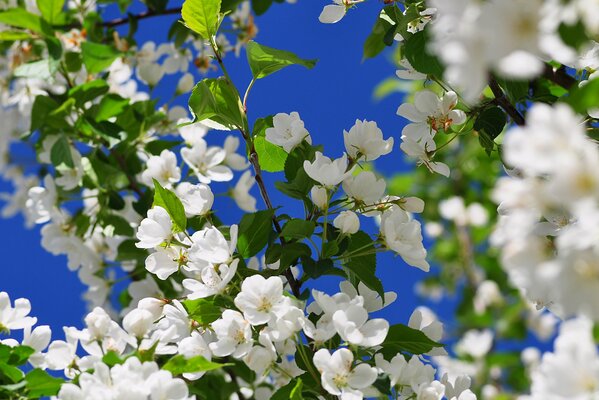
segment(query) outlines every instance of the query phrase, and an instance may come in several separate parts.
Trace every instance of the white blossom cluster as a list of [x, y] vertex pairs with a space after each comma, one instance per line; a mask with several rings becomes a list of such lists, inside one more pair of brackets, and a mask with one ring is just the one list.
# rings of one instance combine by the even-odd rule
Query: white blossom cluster
[[492, 239], [494, 245], [501, 246], [503, 265], [515, 285], [523, 291], [524, 295], [540, 308], [547, 307], [561, 316], [583, 314], [595, 320], [599, 317], [597, 312], [599, 280], [597, 260], [596, 217], [598, 212], [599, 176], [599, 154], [596, 144], [587, 137], [582, 120], [565, 105], [550, 106], [536, 103], [527, 114], [527, 126], [510, 129], [504, 141], [505, 161], [512, 169], [498, 181], [493, 197], [499, 204], [499, 222]]

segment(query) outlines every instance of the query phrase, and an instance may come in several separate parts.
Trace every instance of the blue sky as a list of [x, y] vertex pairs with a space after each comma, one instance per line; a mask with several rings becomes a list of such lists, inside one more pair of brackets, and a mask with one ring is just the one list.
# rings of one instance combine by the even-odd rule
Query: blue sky
[[[394, 94], [381, 101], [375, 101], [372, 95], [374, 87], [385, 78], [394, 75], [395, 69], [387, 56], [382, 56], [362, 62], [362, 46], [382, 6], [381, 2], [368, 2], [353, 10], [339, 24], [327, 25], [319, 23], [318, 16], [325, 2], [318, 0], [299, 0], [297, 4], [274, 4], [266, 14], [257, 18], [259, 32], [256, 41], [268, 46], [292, 51], [305, 58], [319, 58], [317, 66], [310, 71], [300, 67], [291, 67], [259, 81], [253, 89], [248, 104], [250, 120], [281, 112], [299, 112], [315, 143], [324, 145], [326, 155], [339, 157], [343, 150], [343, 129], [349, 129], [358, 118], [376, 121], [383, 131], [385, 137], [395, 137], [395, 153], [377, 160], [376, 169], [388, 174], [410, 168], [399, 149], [399, 140], [404, 121], [394, 113], [402, 100], [402, 94]], [[0, 291], [7, 291], [12, 298], [27, 297], [32, 301], [32, 314], [38, 317], [39, 323], [50, 325], [56, 334], [65, 325], [81, 327], [86, 308], [81, 300], [82, 287], [75, 273], [68, 271], [64, 257], [54, 257], [41, 248], [39, 229], [26, 230], [20, 217], [0, 221], [3, 255]], [[387, 254], [379, 257], [378, 273], [387, 290], [398, 292], [398, 301], [381, 313], [393, 323], [406, 322], [414, 307], [420, 304], [413, 291], [414, 282], [425, 277], [425, 273], [407, 265], [398, 257]], [[176, 15], [140, 21], [137, 39], [140, 44], [147, 40], [164, 41], [169, 27]], [[243, 90], [251, 78], [243, 52], [240, 59], [228, 54], [225, 61], [235, 83]], [[276, 206], [288, 200], [279, 195], [272, 184], [279, 177], [270, 175], [266, 179]], [[337, 279], [327, 279], [316, 284], [318, 288], [332, 292], [337, 290]], [[168, 99], [173, 90], [168, 80], [157, 89], [158, 96]], [[224, 221], [234, 222], [239, 213], [236, 209], [225, 216]], [[224, 139], [215, 132], [207, 137], [220, 145]], [[11, 189], [6, 183], [0, 181], [0, 192]], [[136, 5], [134, 12], [142, 11], [144, 6]], [[183, 95], [178, 102], [184, 104], [187, 98]], [[176, 6], [181, 2], [171, 1], [170, 6]], [[229, 212], [227, 207], [221, 207], [219, 211]], [[113, 10], [107, 10], [107, 15], [113, 15]]]

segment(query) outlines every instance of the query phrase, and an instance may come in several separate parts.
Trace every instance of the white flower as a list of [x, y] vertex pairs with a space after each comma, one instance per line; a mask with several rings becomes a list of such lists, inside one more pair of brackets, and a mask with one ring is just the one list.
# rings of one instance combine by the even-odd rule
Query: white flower
[[396, 300], [397, 296], [396, 292], [385, 292], [383, 300], [376, 291], [370, 289], [362, 282], [358, 283], [357, 289], [348, 281], [342, 281], [339, 285], [340, 291], [347, 295], [352, 299], [359, 295], [363, 300], [363, 307], [370, 313], [381, 310], [383, 308], [391, 304]]
[[0, 332], [13, 329], [24, 329], [33, 325], [37, 322], [37, 318], [27, 316], [31, 310], [31, 306], [29, 300], [22, 298], [16, 299], [14, 302], [14, 309], [10, 303], [10, 298], [6, 292], [0, 292]]
[[[423, 306], [418, 306], [413, 312], [410, 317], [408, 324], [409, 327], [422, 331], [427, 337], [434, 341], [438, 342], [442, 340], [443, 336], [443, 324], [438, 320], [436, 315], [428, 308]], [[437, 347], [425, 354], [436, 356], [443, 355], [447, 355], [446, 350], [442, 347]]]
[[164, 187], [170, 187], [181, 179], [181, 173], [175, 153], [174, 153], [166, 149], [161, 152], [159, 156], [151, 156], [147, 161], [147, 168], [142, 172], [141, 179], [143, 183], [151, 187], [154, 187], [152, 179], [156, 180]]
[[240, 209], [247, 212], [256, 212], [256, 198], [252, 196], [249, 192], [255, 183], [255, 180], [250, 171], [249, 170], [244, 172], [233, 189], [231, 191], [231, 195]]
[[105, 310], [99, 307], [95, 307], [85, 318], [84, 320], [86, 324], [91, 340], [102, 340], [108, 335], [109, 331], [112, 326], [112, 320]]
[[486, 355], [490, 350], [493, 343], [494, 335], [491, 330], [486, 329], [481, 331], [473, 330], [467, 331], [456, 345], [455, 348], [456, 353], [461, 354], [468, 355], [476, 359], [480, 359]]
[[228, 135], [225, 140], [223, 147], [226, 153], [224, 163], [234, 170], [243, 170], [248, 168], [249, 164], [245, 156], [243, 156], [237, 153], [236, 152], [240, 145], [240, 141], [238, 137], [232, 135]]
[[377, 203], [383, 197], [386, 186], [384, 178], [378, 179], [374, 173], [370, 171], [362, 171], [357, 175], [353, 175], [348, 177], [343, 181], [342, 186], [346, 194], [360, 205], [371, 205]]
[[314, 364], [321, 374], [321, 383], [324, 389], [329, 393], [338, 396], [343, 400], [361, 400], [364, 395], [361, 389], [365, 389], [374, 383], [377, 377], [376, 369], [364, 363], [359, 364], [352, 368], [354, 357], [351, 351], [344, 348], [337, 350], [331, 355], [327, 349], [321, 349], [315, 353], [313, 359]]
[[162, 280], [166, 280], [171, 275], [179, 270], [180, 252], [174, 247], [165, 247], [167, 248], [158, 247], [155, 252], [148, 256], [145, 261], [145, 268], [151, 273], [155, 275]]
[[176, 187], [175, 192], [183, 204], [187, 218], [197, 215], [204, 215], [210, 212], [214, 201], [214, 196], [209, 186], [201, 183], [195, 185], [188, 182], [182, 182]]
[[352, 211], [347, 210], [343, 211], [334, 219], [333, 224], [336, 228], [340, 230], [342, 234], [355, 234], [360, 228], [360, 222], [357, 214]]
[[402, 104], [397, 110], [397, 114], [409, 120], [411, 123], [405, 126], [402, 131], [402, 135], [416, 141], [426, 140], [429, 136], [433, 136], [439, 130], [446, 130], [455, 125], [462, 125], [466, 120], [466, 115], [463, 111], [454, 109], [458, 101], [457, 94], [451, 91], [446, 93], [440, 98], [433, 92], [429, 90], [423, 90], [416, 93], [414, 97], [414, 104], [406, 103]]
[[123, 328], [130, 334], [139, 339], [144, 337], [154, 325], [155, 317], [151, 312], [145, 309], [141, 308], [136, 308], [129, 312], [123, 319]]
[[385, 319], [379, 318], [368, 321], [368, 313], [364, 307], [357, 305], [351, 305], [345, 309], [336, 311], [333, 316], [333, 323], [336, 330], [342, 339], [354, 345], [365, 347], [372, 347], [380, 345], [385, 339], [389, 329], [389, 323]]
[[438, 173], [449, 178], [450, 172], [449, 167], [445, 164], [441, 162], [436, 162], [431, 160], [430, 156], [436, 149], [436, 144], [432, 139], [419, 141], [414, 140], [406, 136], [402, 136], [402, 142], [400, 146], [401, 150], [405, 152], [408, 156], [413, 157], [418, 159], [418, 165], [424, 164], [431, 172]]
[[278, 113], [273, 118], [273, 127], [266, 129], [265, 134], [266, 140], [276, 145], [280, 146], [288, 153], [304, 140], [311, 144], [311, 138], [308, 131], [304, 128], [304, 123], [297, 112], [291, 112], [290, 114]]
[[240, 358], [246, 355], [252, 347], [253, 342], [251, 326], [249, 322], [243, 318], [242, 314], [236, 311], [230, 310], [224, 310], [222, 317], [211, 324], [213, 329], [217, 336], [217, 341], [209, 344], [210, 349], [215, 356], [222, 357], [230, 355], [236, 358]]
[[285, 310], [289, 306], [283, 295], [283, 285], [282, 280], [278, 277], [271, 277], [267, 279], [260, 275], [254, 275], [245, 279], [242, 284], [240, 293], [236, 296], [234, 301], [237, 308], [244, 313], [244, 318], [253, 325], [259, 325], [267, 323], [273, 317]]
[[401, 394], [407, 398], [414, 394], [422, 384], [428, 384], [434, 380], [435, 372], [434, 368], [430, 365], [422, 363], [418, 357], [413, 356], [407, 362], [403, 354], [397, 354], [389, 361], [385, 360], [382, 354], [375, 354], [375, 360], [377, 368], [387, 375], [389, 375], [391, 386], [399, 385], [402, 389]]
[[208, 297], [217, 294], [223, 293], [234, 276], [236, 271], [239, 260], [235, 259], [230, 265], [222, 264], [215, 266], [210, 265], [202, 269], [200, 273], [201, 282], [195, 279], [185, 279], [182, 283], [185, 288], [186, 289], [191, 292], [186, 296], [190, 299], [195, 299]]
[[190, 92], [193, 89], [194, 85], [194, 79], [193, 75], [189, 73], [184, 73], [186, 74], [182, 75], [178, 82], [176, 90], [177, 95], [178, 94], [182, 94]]
[[200, 123], [191, 123], [191, 120], [184, 118], [177, 121], [177, 125], [184, 125], [178, 127], [178, 132], [188, 145], [192, 147], [199, 143], [201, 146], [204, 141], [204, 136], [208, 133], [208, 128]]
[[[187, 358], [189, 358], [200, 355], [209, 361], [213, 358], [208, 343], [211, 341], [207, 341], [205, 337], [196, 330], [194, 330], [189, 337], [183, 338], [178, 344], [178, 353], [183, 355]], [[183, 375], [186, 379], [197, 380], [205, 374], [205, 370], [200, 372], [192, 373], [186, 373]], [[211, 335], [206, 334], [206, 338]]]
[[312, 162], [305, 160], [303, 165], [304, 169], [308, 176], [322, 185], [329, 188], [336, 186], [351, 175], [353, 168], [348, 171], [347, 154], [344, 153], [341, 158], [333, 160], [323, 155], [320, 151], [315, 152], [315, 160]]
[[209, 184], [211, 181], [224, 182], [229, 181], [233, 178], [233, 174], [230, 168], [223, 164], [227, 155], [226, 151], [222, 148], [215, 146], [209, 147], [205, 141], [197, 139], [193, 147], [181, 149], [181, 154], [183, 159], [194, 172], [201, 183]]
[[146, 63], [142, 64], [137, 67], [137, 75], [140, 80], [145, 83], [149, 86], [152, 87], [157, 85], [165, 74], [165, 70], [163, 66], [157, 63]]
[[327, 188], [315, 185], [312, 188], [310, 193], [312, 201], [316, 206], [322, 210], [326, 210], [328, 207], [328, 193]]
[[189, 250], [189, 256], [190, 260], [200, 262], [207, 262], [215, 264], [226, 263], [230, 261], [235, 249], [237, 242], [237, 235], [238, 229], [237, 225], [230, 226], [230, 241], [227, 241], [223, 234], [215, 227], [209, 227], [194, 233], [191, 238], [193, 244]]
[[349, 0], [333, 0], [334, 4], [325, 6], [319, 16], [319, 21], [322, 23], [335, 23], [341, 20], [345, 16], [347, 9], [347, 3], [349, 6]]
[[464, 199], [457, 196], [439, 202], [439, 213], [445, 219], [453, 221], [456, 225], [461, 226], [471, 225], [474, 226], [482, 226], [486, 224], [488, 220], [488, 214], [484, 208], [480, 203], [473, 203], [466, 207], [464, 203]]
[[426, 251], [422, 242], [422, 236], [420, 223], [410, 217], [408, 213], [398, 207], [394, 207], [382, 214], [381, 221], [381, 235], [383, 236], [386, 246], [397, 253], [403, 258], [405, 262], [422, 270], [428, 272], [430, 267], [426, 259]]
[[51, 331], [50, 327], [46, 325], [38, 326], [31, 330], [31, 326], [25, 328], [23, 334], [23, 340], [21, 344], [32, 348], [36, 351], [28, 357], [28, 361], [31, 365], [37, 368], [45, 368], [45, 354], [41, 353], [49, 345], [51, 338]]
[[356, 120], [355, 124], [348, 132], [344, 130], [344, 142], [347, 154], [355, 160], [373, 161], [381, 156], [391, 152], [393, 144], [393, 137], [384, 141], [382, 132], [374, 121], [365, 121]]
[[38, 186], [30, 188], [27, 193], [28, 197], [25, 203], [27, 218], [37, 224], [41, 224], [50, 221], [57, 212], [56, 203], [56, 189], [51, 175], [46, 175], [44, 178], [44, 187], [40, 187]]
[[141, 221], [136, 236], [139, 241], [136, 245], [139, 248], [153, 248], [159, 245], [172, 236], [172, 222], [170, 216], [164, 208], [156, 206], [149, 210], [148, 211], [148, 216]]

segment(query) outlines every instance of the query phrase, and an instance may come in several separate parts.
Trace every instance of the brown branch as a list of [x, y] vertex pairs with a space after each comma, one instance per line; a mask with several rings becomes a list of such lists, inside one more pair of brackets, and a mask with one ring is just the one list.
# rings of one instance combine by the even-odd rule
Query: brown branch
[[494, 77], [490, 77], [489, 86], [495, 97], [494, 102], [500, 107], [509, 115], [513, 122], [520, 126], [525, 125], [525, 119], [509, 100], [505, 95], [503, 91], [497, 82]]
[[568, 74], [563, 66], [559, 68], [555, 69], [549, 64], [545, 64], [542, 76], [547, 79], [560, 86], [566, 89], [570, 89], [570, 88], [578, 83], [576, 79]]
[[123, 17], [108, 21], [103, 22], [101, 26], [108, 27], [114, 27], [125, 24], [129, 23], [130, 20], [140, 20], [156, 16], [170, 15], [175, 14], [181, 14], [181, 7], [177, 7], [175, 8], [167, 9], [163, 11], [158, 12], [153, 10], [148, 10], [138, 14], [134, 15], [130, 14], [126, 17]]

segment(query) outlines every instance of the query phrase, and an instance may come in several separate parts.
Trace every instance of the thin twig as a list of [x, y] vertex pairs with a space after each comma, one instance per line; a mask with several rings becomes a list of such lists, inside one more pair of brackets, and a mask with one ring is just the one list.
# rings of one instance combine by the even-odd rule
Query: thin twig
[[139, 186], [135, 177], [128, 173], [128, 169], [126, 164], [126, 160], [124, 159], [122, 155], [113, 150], [110, 150], [110, 154], [114, 157], [123, 172], [125, 172], [127, 178], [129, 182], [129, 188], [135, 192], [139, 197], [143, 197], [143, 192]]
[[123, 17], [103, 22], [101, 26], [108, 27], [113, 27], [129, 23], [130, 20], [140, 20], [156, 16], [170, 15], [175, 14], [181, 14], [181, 7], [172, 8], [161, 11], [148, 10], [138, 14], [133, 15], [131, 14], [126, 17]]
[[525, 119], [509, 100], [505, 95], [503, 91], [493, 76], [489, 81], [489, 86], [495, 97], [494, 102], [499, 106], [510, 116], [514, 123], [521, 126], [525, 124]]
[[549, 64], [545, 64], [544, 70], [542, 76], [547, 79], [561, 86], [566, 89], [569, 89], [577, 83], [576, 79], [568, 74], [563, 66], [559, 68], [555, 69]]

